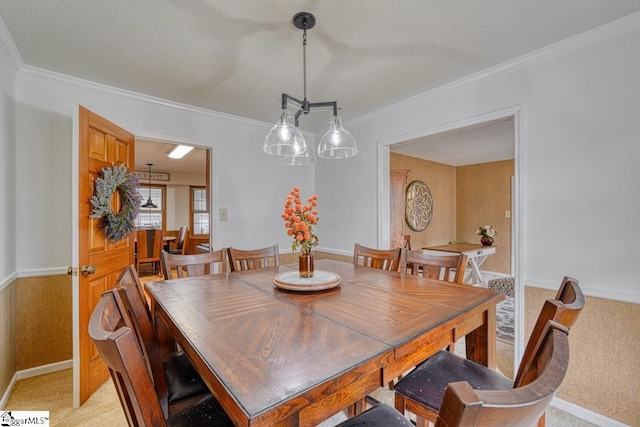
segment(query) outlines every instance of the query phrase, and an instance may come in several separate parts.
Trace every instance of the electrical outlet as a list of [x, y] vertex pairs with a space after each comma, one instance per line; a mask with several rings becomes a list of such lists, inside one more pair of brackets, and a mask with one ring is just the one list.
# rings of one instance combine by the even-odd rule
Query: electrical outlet
[[505, 218], [511, 218], [511, 211], [505, 211]]
[[227, 209], [220, 209], [219, 212], [219, 217], [220, 221], [227, 221], [228, 219], [228, 213]]

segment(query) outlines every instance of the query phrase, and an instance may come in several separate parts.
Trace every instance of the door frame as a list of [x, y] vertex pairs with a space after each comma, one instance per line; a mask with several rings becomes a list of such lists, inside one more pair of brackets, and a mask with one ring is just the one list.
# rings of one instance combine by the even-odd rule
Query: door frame
[[514, 106], [417, 131], [381, 140], [377, 142], [377, 186], [378, 208], [378, 247], [389, 247], [390, 240], [390, 149], [393, 145], [415, 139], [452, 131], [457, 129], [505, 118], [513, 118], [514, 128], [514, 174], [512, 182], [512, 227], [511, 262], [513, 269], [515, 297], [514, 372], [524, 351], [524, 332], [523, 229], [524, 218], [523, 195], [525, 171], [524, 110], [524, 105], [520, 104]]

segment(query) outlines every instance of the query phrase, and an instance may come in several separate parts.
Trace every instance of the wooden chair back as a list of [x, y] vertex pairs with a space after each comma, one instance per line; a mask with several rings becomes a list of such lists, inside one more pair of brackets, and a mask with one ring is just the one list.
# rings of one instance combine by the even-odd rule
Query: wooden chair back
[[166, 426], [165, 415], [156, 394], [153, 383], [136, 338], [130, 327], [126, 326], [125, 321], [117, 305], [113, 292], [109, 291], [104, 293], [95, 308], [89, 322], [89, 333], [103, 361], [108, 367], [129, 425], [134, 426]]
[[555, 299], [546, 300], [538, 317], [526, 346], [514, 383], [516, 387], [530, 380], [526, 378], [526, 372], [533, 361], [532, 359], [534, 354], [533, 350], [540, 340], [549, 320], [556, 322], [569, 329], [574, 325], [585, 304], [585, 300], [584, 295], [576, 279], [565, 276], [556, 295]]
[[186, 226], [181, 226], [176, 240], [176, 254], [179, 250], [181, 254], [185, 254], [186, 246], [186, 240], [188, 232], [188, 227]]
[[509, 390], [483, 390], [473, 389], [466, 380], [448, 384], [434, 427], [452, 427], [473, 426], [477, 427], [510, 426], [514, 427], [535, 425], [542, 416], [563, 381], [568, 367], [569, 353], [568, 330], [563, 326], [550, 320], [543, 329], [543, 333], [535, 348], [534, 362], [529, 368], [530, 381], [517, 388]]
[[[225, 273], [227, 270], [227, 251], [225, 247], [216, 251], [204, 253], [186, 255], [182, 254], [173, 254], [163, 251], [162, 255], [164, 276], [166, 280], [173, 279], [174, 270], [178, 278], [207, 275], [217, 273]], [[216, 265], [218, 268], [216, 272]]]
[[165, 417], [168, 416], [168, 388], [164, 372], [161, 347], [157, 339], [150, 312], [144, 296], [144, 291], [134, 268], [130, 266], [124, 268], [114, 285], [113, 292], [115, 301], [126, 324], [137, 338], [139, 345], [138, 352], [142, 354], [149, 374], [153, 380], [154, 388]]
[[143, 230], [138, 230], [136, 238], [137, 246], [136, 268], [140, 272], [140, 263], [154, 263], [154, 273], [156, 265], [160, 266], [160, 257], [163, 246], [163, 230], [159, 229], [147, 229]]
[[354, 249], [353, 264], [390, 271], [398, 272], [400, 267], [401, 262], [402, 248], [398, 248], [387, 250], [381, 250], [368, 248], [356, 243]]
[[228, 248], [229, 266], [231, 272], [238, 271], [242, 271], [262, 268], [274, 266], [278, 266], [280, 264], [279, 257], [279, 248], [278, 244], [273, 244], [275, 245], [260, 249], [248, 250], [243, 250], [232, 248]]
[[421, 275], [425, 277], [447, 281], [458, 283], [463, 283], [465, 271], [468, 260], [468, 256], [464, 254], [436, 255], [426, 254], [422, 252], [407, 250], [403, 250], [403, 266], [400, 270], [406, 274]]

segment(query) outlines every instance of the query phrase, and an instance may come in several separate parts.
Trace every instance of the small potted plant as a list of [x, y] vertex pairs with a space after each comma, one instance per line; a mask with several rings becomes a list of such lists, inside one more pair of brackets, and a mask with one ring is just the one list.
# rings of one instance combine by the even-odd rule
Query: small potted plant
[[494, 238], [497, 234], [497, 233], [493, 227], [489, 225], [484, 225], [477, 228], [477, 234], [481, 236], [481, 244], [484, 246], [490, 246], [493, 244]]

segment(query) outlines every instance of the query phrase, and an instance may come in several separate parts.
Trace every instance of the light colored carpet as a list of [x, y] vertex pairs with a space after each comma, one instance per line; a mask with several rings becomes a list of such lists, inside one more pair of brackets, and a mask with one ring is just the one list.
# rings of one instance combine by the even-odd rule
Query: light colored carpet
[[72, 370], [69, 369], [25, 379], [17, 382], [7, 402], [5, 410], [29, 410], [50, 411], [50, 426], [83, 426], [107, 425], [115, 427], [127, 427], [127, 422], [112, 381], [107, 381], [80, 409], [72, 409]]

